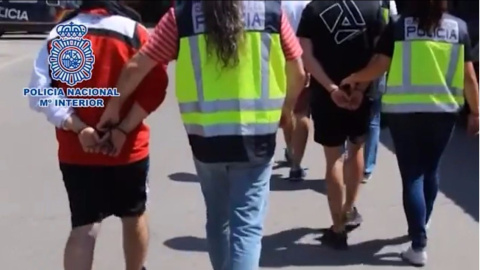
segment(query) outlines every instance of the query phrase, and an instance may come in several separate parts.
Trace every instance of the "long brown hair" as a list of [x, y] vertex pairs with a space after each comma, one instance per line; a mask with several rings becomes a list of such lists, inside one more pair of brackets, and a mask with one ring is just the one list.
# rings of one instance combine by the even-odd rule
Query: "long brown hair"
[[413, 16], [416, 21], [418, 22], [419, 28], [427, 32], [429, 32], [439, 26], [443, 15], [447, 10], [447, 0], [409, 0], [408, 3], [408, 15]]
[[239, 54], [238, 56], [239, 44], [243, 36], [244, 29], [243, 18], [243, 3], [239, 0], [208, 0], [202, 2], [203, 11], [205, 18], [207, 50], [207, 53], [212, 54], [215, 52], [218, 60], [222, 62], [223, 68], [236, 66], [239, 62]]

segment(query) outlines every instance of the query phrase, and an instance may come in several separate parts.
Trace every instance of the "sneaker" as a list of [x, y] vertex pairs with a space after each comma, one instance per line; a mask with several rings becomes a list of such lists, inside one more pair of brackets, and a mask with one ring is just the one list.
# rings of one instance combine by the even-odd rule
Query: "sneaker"
[[346, 220], [345, 225], [348, 231], [356, 228], [360, 226], [363, 221], [363, 218], [358, 211], [359, 210], [355, 207], [352, 207], [354, 208], [350, 211], [346, 213]]
[[329, 246], [337, 250], [344, 250], [348, 249], [347, 237], [347, 233], [345, 231], [343, 232], [338, 233], [334, 232], [332, 228], [329, 228], [323, 235], [320, 239], [323, 245], [324, 244]]
[[304, 168], [301, 168], [297, 169], [291, 169], [289, 175], [289, 180], [293, 182], [298, 182], [303, 181], [306, 176], [306, 169]]
[[370, 180], [372, 176], [371, 173], [366, 173], [365, 172], [364, 177], [362, 181], [362, 183], [366, 183]]
[[412, 246], [409, 249], [405, 251], [400, 254], [401, 258], [406, 262], [414, 266], [421, 267], [422, 267], [426, 264], [427, 260], [427, 254], [425, 250], [417, 251], [413, 250]]

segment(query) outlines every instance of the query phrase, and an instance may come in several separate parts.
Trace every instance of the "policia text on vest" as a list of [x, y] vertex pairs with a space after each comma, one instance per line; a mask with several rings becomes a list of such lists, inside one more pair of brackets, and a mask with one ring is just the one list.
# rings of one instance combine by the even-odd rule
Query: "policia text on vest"
[[182, 118], [195, 158], [205, 163], [220, 162], [265, 162], [273, 157], [276, 135], [286, 92], [285, 57], [282, 49], [280, 37], [281, 15], [281, 1], [243, 1], [245, 28], [243, 39], [239, 46], [239, 63], [234, 67], [223, 68], [215, 53], [208, 55], [206, 46], [204, 16], [201, 1], [185, 1], [175, 7], [179, 37], [179, 46], [176, 69], [176, 94]]
[[[244, 19], [245, 29], [250, 30], [261, 30], [265, 29], [265, 4], [261, 1], [257, 2], [253, 1], [244, 6], [247, 8], [244, 11]], [[204, 32], [205, 30], [205, 18], [202, 10], [202, 6], [199, 4], [194, 4], [193, 19], [195, 33]]]
[[[464, 103], [463, 89], [464, 85], [464, 66], [465, 42], [467, 42], [467, 32], [465, 24], [452, 17], [445, 15], [437, 29], [429, 33], [420, 29], [414, 19], [410, 17], [403, 17], [394, 23], [395, 45], [387, 83], [387, 90], [382, 100], [382, 111], [388, 113], [431, 112], [458, 112]], [[431, 68], [425, 69], [426, 65]]]
[[406, 39], [429, 39], [454, 43], [459, 43], [459, 28], [457, 22], [453, 21], [449, 21], [447, 20], [439, 27], [430, 32], [427, 32], [419, 28], [417, 24], [413, 22], [412, 18], [408, 18], [405, 23], [405, 31]]

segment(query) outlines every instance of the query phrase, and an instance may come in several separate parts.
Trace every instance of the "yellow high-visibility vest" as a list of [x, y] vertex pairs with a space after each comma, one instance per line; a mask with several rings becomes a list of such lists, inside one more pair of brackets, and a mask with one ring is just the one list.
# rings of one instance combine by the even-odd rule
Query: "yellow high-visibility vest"
[[[195, 140], [190, 140], [193, 150], [200, 144], [212, 143], [212, 147], [223, 147], [225, 154], [229, 151], [243, 151], [236, 149], [229, 149], [225, 147], [238, 147], [239, 141], [247, 142], [256, 140], [255, 137], [275, 136], [278, 127], [286, 91], [285, 58], [282, 48], [280, 36], [281, 16], [281, 1], [244, 1], [244, 16], [245, 30], [242, 40], [239, 44], [239, 62], [237, 66], [224, 68], [215, 53], [209, 54], [207, 50], [207, 44], [205, 36], [205, 27], [201, 1], [185, 1], [176, 7], [177, 20], [179, 35], [179, 48], [176, 67], [176, 93], [183, 122], [189, 137], [196, 136]], [[254, 146], [244, 142], [242, 146], [246, 152]], [[224, 148], [220, 143], [225, 143]], [[249, 137], [248, 141], [243, 137]]]
[[388, 113], [437, 112], [457, 112], [464, 103], [463, 89], [464, 85], [464, 45], [468, 36], [464, 22], [455, 17], [445, 14], [439, 27], [429, 34], [419, 28], [414, 19], [410, 17], [400, 17], [394, 24], [394, 33], [395, 37], [394, 52], [387, 82], [387, 90], [382, 99], [382, 111]]
[[389, 21], [390, 13], [390, 4], [389, 0], [381, 0], [381, 9], [383, 18], [386, 23], [390, 22]]

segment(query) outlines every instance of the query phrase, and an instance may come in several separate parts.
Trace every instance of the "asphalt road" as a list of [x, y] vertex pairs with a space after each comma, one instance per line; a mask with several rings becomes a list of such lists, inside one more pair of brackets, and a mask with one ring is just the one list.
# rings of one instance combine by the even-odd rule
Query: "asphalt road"
[[[26, 39], [16, 36], [0, 39], [0, 77], [2, 96], [0, 100], [0, 260], [1, 268], [11, 270], [42, 269], [61, 269], [63, 246], [70, 228], [68, 204], [57, 163], [54, 131], [43, 116], [30, 111], [21, 90], [28, 82], [33, 59], [42, 43], [42, 39]], [[315, 269], [411, 269], [399, 260], [398, 253], [405, 245], [406, 224], [402, 208], [400, 179], [388, 133], [383, 131], [378, 160], [378, 166], [371, 183], [364, 185], [358, 206], [365, 219], [363, 226], [352, 233], [350, 239], [351, 249], [346, 252], [336, 252], [321, 246], [316, 239], [321, 234], [319, 230], [330, 225], [324, 182], [324, 160], [321, 147], [310, 141], [304, 164], [309, 167], [307, 181], [293, 184], [282, 179], [289, 172], [284, 168], [276, 169], [271, 182], [271, 201], [266, 226], [261, 269], [281, 268], [290, 270]], [[167, 100], [157, 112], [148, 119], [152, 127], [151, 162], [151, 191], [149, 207], [151, 215], [151, 243], [148, 263], [149, 269], [210, 269], [206, 248], [204, 228], [205, 214], [199, 186], [195, 177], [191, 155], [179, 116], [173, 93], [175, 80], [171, 79]], [[425, 269], [440, 270], [473, 270], [479, 268], [478, 227], [478, 180], [478, 140], [468, 137], [458, 129], [451, 143], [444, 161], [441, 188], [429, 233], [429, 264]], [[95, 269], [122, 269], [123, 265], [119, 221], [109, 218], [102, 228], [96, 255]], [[282, 159], [283, 142], [280, 135], [276, 159]], [[173, 79], [173, 69], [170, 65], [170, 73]]]

